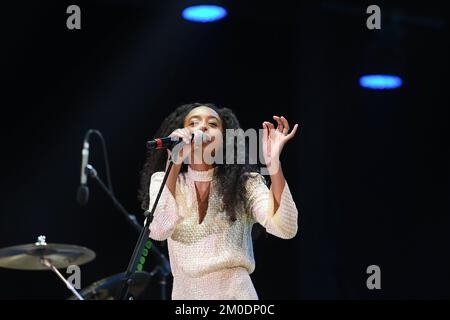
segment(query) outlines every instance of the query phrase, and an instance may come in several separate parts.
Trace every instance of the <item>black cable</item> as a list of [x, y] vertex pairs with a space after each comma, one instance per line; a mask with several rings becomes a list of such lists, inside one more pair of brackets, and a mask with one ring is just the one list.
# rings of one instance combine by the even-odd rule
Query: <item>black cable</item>
[[[118, 210], [124, 214], [130, 224], [134, 227], [137, 232], [141, 233], [142, 225], [137, 221], [136, 216], [128, 213], [127, 211], [117, 199], [113, 191], [112, 183], [108, 158], [105, 140], [101, 132], [95, 129], [89, 129], [85, 136], [85, 142], [87, 142], [91, 134], [96, 134], [101, 140], [105, 163], [105, 168], [107, 179], [108, 187], [103, 182], [98, 176], [96, 171], [94, 167], [88, 164], [86, 169], [88, 176], [96, 180], [104, 191], [105, 191], [112, 200], [114, 205]], [[157, 259], [159, 259], [161, 266], [160, 270], [161, 270], [163, 277], [164, 277], [171, 273], [170, 265], [167, 259], [159, 250], [156, 246], [152, 246], [151, 249], [155, 254]]]
[[105, 168], [107, 179], [108, 187], [111, 193], [114, 195], [114, 191], [113, 190], [111, 177], [109, 163], [107, 152], [106, 144], [101, 132], [95, 129], [89, 129], [86, 134], [85, 137], [84, 141], [87, 142], [91, 134], [95, 134], [100, 138], [102, 146], [103, 153], [105, 164]]

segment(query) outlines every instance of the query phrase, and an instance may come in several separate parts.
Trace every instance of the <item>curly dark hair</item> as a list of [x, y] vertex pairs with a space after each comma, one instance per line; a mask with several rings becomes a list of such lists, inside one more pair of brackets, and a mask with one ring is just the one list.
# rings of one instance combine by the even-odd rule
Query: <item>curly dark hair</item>
[[[234, 149], [234, 158], [233, 164], [217, 164], [216, 178], [218, 183], [218, 191], [222, 196], [222, 204], [228, 215], [231, 221], [236, 221], [237, 212], [241, 209], [245, 207], [245, 182], [251, 176], [244, 174], [247, 172], [258, 172], [258, 166], [249, 164], [248, 146], [238, 145], [238, 143], [244, 144], [246, 142], [238, 139], [237, 143], [233, 143]], [[161, 126], [155, 134], [156, 137], [169, 136], [176, 128], [183, 128], [185, 118], [192, 109], [202, 106], [208, 107], [216, 111], [222, 120], [223, 128], [223, 154], [225, 154], [226, 144], [225, 134], [227, 129], [241, 129], [240, 124], [237, 118], [231, 109], [227, 108], [220, 108], [210, 103], [193, 103], [180, 106], [169, 115], [163, 122]], [[149, 205], [149, 186], [151, 177], [154, 172], [165, 170], [167, 159], [167, 152], [147, 152], [146, 160], [141, 175], [141, 186], [139, 192], [139, 199], [143, 210], [147, 210]], [[245, 164], [237, 164], [237, 148], [246, 148], [241, 150], [245, 150]], [[181, 172], [187, 171], [187, 166], [184, 162], [181, 168]]]

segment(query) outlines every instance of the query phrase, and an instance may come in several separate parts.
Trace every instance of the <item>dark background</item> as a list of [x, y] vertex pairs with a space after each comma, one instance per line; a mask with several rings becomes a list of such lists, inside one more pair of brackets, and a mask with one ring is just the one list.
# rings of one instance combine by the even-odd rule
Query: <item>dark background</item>
[[[211, 102], [234, 109], [244, 128], [257, 128], [276, 113], [302, 125], [296, 137], [287, 146], [282, 157], [285, 174], [300, 212], [298, 236], [288, 241], [263, 235], [255, 241], [256, 271], [251, 275], [261, 299], [439, 299], [450, 297], [449, 202], [448, 20], [441, 2], [428, 1], [415, 4], [395, 1], [379, 2], [383, 20], [381, 30], [367, 30], [366, 2], [325, 1], [297, 2], [225, 1], [228, 18], [212, 24], [196, 24], [180, 18], [181, 9], [195, 1], [92, 0], [88, 1], [33, 1], [2, 4], [1, 37], [2, 116], [2, 169], [0, 187], [0, 248], [34, 242], [38, 235], [45, 234], [48, 242], [87, 246], [97, 253], [97, 259], [82, 267], [82, 287], [126, 269], [137, 235], [94, 181], [90, 181], [91, 201], [82, 209], [74, 199], [79, 182], [80, 156], [84, 134], [89, 127], [100, 130], [106, 138], [115, 193], [124, 205], [142, 221], [142, 211], [137, 200], [140, 173], [145, 157], [145, 142], [152, 137], [162, 120], [179, 104], [194, 102]], [[66, 299], [70, 294], [52, 272], [0, 270], [0, 299]], [[358, 77], [367, 72], [391, 72], [402, 76], [405, 85], [393, 91], [374, 91], [360, 88]], [[81, 7], [81, 30], [68, 30], [66, 9], [72, 3]], [[368, 290], [366, 268], [373, 263], [381, 268], [381, 290]], [[90, 161], [105, 180], [100, 141], [93, 136]], [[149, 260], [144, 268], [150, 272], [157, 262]]]

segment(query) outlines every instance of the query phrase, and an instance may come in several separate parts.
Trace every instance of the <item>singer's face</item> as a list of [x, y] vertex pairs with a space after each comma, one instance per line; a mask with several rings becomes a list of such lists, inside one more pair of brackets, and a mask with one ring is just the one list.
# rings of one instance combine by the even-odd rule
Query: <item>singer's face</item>
[[189, 129], [192, 133], [195, 131], [200, 130], [209, 137], [211, 138], [210, 141], [206, 141], [202, 144], [204, 148], [203, 153], [205, 153], [205, 151], [212, 150], [212, 155], [215, 154], [214, 150], [222, 146], [223, 125], [222, 121], [220, 117], [216, 111], [208, 107], [204, 106], [200, 106], [191, 110], [184, 120], [184, 127]]
[[192, 109], [186, 117], [184, 123], [184, 127], [189, 129], [192, 133], [193, 131], [200, 130], [212, 137], [221, 136], [223, 133], [223, 126], [222, 121], [216, 111], [206, 106], [202, 106]]

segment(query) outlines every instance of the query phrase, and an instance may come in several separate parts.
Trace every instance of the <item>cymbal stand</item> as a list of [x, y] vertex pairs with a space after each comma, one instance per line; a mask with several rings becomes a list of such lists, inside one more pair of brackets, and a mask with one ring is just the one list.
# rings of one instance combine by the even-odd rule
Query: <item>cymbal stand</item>
[[41, 264], [42, 264], [52, 270], [65, 284], [68, 289], [80, 300], [84, 300], [84, 299], [76, 290], [71, 283], [67, 281], [64, 277], [58, 270], [51, 262], [50, 260], [42, 257], [40, 259]]

